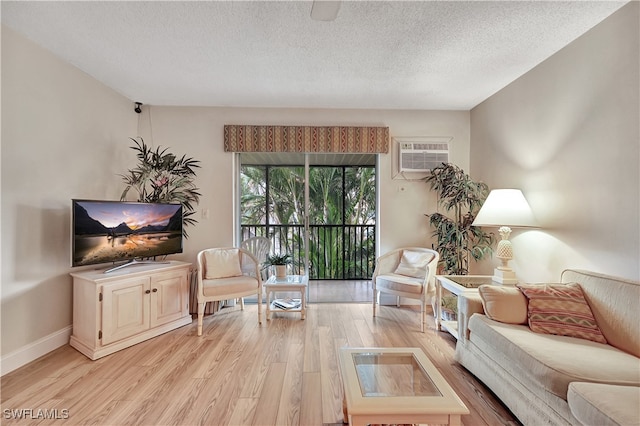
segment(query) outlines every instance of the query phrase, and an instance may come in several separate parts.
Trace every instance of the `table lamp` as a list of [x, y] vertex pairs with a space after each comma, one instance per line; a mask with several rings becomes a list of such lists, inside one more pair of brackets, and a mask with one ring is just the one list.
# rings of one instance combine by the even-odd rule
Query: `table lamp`
[[509, 237], [512, 227], [538, 227], [537, 222], [521, 190], [517, 189], [497, 189], [491, 191], [477, 215], [472, 226], [499, 227], [499, 232], [502, 238], [499, 242], [496, 251], [496, 257], [501, 260], [501, 265], [494, 270], [493, 281], [503, 284], [517, 284], [516, 274], [507, 264], [513, 257], [513, 249]]

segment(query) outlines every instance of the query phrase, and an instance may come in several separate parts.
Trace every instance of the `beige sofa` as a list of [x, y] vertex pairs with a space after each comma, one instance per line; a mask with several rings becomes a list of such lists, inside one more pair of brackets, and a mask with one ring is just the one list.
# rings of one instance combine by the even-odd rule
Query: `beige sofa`
[[524, 425], [573, 425], [640, 424], [640, 283], [586, 271], [566, 270], [561, 275], [561, 283], [579, 283], [597, 324], [608, 343], [604, 344], [578, 338], [539, 333], [535, 333], [526, 325], [499, 322], [488, 318], [483, 309], [482, 300], [478, 294], [463, 294], [458, 299], [459, 339], [456, 348], [456, 360], [490, 388]]

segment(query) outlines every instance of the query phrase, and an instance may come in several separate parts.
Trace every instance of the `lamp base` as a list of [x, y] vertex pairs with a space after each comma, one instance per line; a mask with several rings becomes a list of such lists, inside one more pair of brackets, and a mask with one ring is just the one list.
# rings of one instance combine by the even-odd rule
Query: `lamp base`
[[494, 271], [494, 276], [492, 277], [492, 281], [505, 285], [514, 285], [518, 283], [515, 272], [511, 268], [507, 269], [495, 268]]

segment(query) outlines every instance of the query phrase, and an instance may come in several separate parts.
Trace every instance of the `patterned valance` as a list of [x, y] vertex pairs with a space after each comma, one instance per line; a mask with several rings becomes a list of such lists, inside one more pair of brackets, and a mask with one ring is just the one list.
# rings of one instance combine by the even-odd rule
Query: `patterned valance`
[[310, 153], [389, 153], [389, 127], [355, 127], [333, 126], [268, 126], [246, 125], [224, 125], [224, 152], [275, 152]]

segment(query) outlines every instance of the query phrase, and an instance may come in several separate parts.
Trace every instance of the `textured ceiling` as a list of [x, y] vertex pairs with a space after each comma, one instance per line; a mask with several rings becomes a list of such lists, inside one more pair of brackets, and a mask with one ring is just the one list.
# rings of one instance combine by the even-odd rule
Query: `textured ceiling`
[[328, 22], [310, 19], [311, 1], [89, 2], [1, 2], [2, 23], [31, 39], [133, 101], [154, 105], [404, 109], [470, 109], [520, 76], [603, 20], [626, 2], [545, 1], [455, 2], [441, 1], [343, 1], [336, 20]]

